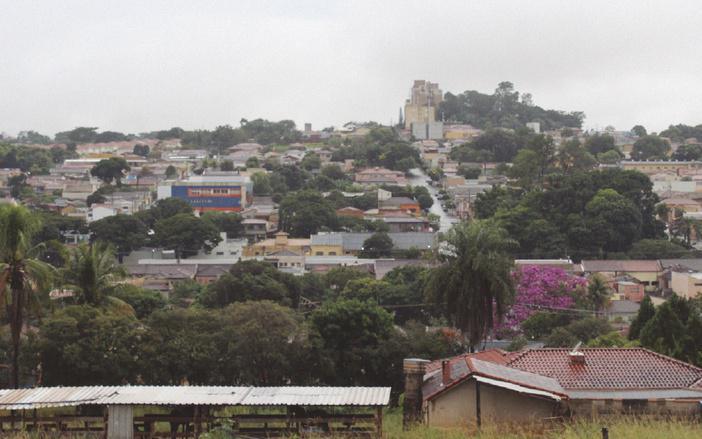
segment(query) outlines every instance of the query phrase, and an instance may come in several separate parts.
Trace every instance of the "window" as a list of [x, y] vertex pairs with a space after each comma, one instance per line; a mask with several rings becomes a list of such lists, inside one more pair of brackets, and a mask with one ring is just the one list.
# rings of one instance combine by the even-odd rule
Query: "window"
[[330, 253], [329, 251], [329, 256], [336, 256], [336, 252], [331, 251]]
[[316, 256], [322, 256], [325, 254], [321, 251], [317, 251], [316, 254]]
[[648, 401], [643, 399], [624, 399], [622, 402], [622, 406], [625, 412], [635, 413], [639, 413], [644, 412], [647, 406]]

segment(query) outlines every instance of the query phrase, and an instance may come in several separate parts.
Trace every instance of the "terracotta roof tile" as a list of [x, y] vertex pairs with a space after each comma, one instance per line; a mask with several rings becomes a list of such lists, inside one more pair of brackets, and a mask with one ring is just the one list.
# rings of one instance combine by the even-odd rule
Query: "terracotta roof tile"
[[566, 389], [672, 389], [689, 388], [702, 380], [702, 369], [642, 348], [587, 348], [579, 350], [585, 355], [585, 364], [579, 365], [571, 364], [569, 355], [570, 349], [557, 349], [536, 349], [524, 351], [507, 363], [507, 366], [556, 379]]

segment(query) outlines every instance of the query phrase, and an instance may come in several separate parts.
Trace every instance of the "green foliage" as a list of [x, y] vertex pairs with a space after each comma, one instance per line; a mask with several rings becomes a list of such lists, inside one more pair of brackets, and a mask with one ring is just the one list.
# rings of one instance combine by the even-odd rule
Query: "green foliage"
[[193, 256], [200, 250], [210, 251], [221, 241], [221, 237], [217, 228], [210, 222], [186, 213], [181, 213], [170, 217], [164, 218], [157, 221], [154, 228], [155, 232], [154, 241], [160, 246], [166, 249], [175, 250], [177, 258]]
[[587, 347], [618, 348], [623, 348], [636, 347], [638, 343], [630, 341], [619, 332], [614, 331], [603, 335], [601, 335], [591, 340], [587, 343]]
[[318, 154], [312, 152], [308, 152], [304, 157], [300, 164], [304, 169], [310, 171], [322, 168], [321, 167], [321, 160]]
[[585, 148], [590, 154], [595, 155], [606, 153], [610, 151], [618, 151], [615, 145], [615, 141], [614, 137], [609, 134], [605, 133], [605, 134], [596, 133], [587, 137], [585, 141]]
[[591, 340], [595, 339], [605, 334], [611, 333], [613, 329], [607, 321], [596, 317], [587, 317], [581, 319], [575, 320], [564, 327], [558, 327], [553, 330], [550, 335], [546, 338], [545, 343], [546, 347], [572, 347], [579, 342], [587, 343]]
[[210, 212], [206, 212], [200, 217], [205, 221], [209, 222], [217, 228], [219, 232], [223, 232], [227, 234], [227, 239], [234, 239], [244, 236], [244, 228], [242, 222], [242, 217], [237, 213], [220, 212], [212, 211]]
[[293, 275], [279, 271], [269, 263], [250, 260], [252, 261], [241, 261], [232, 266], [231, 270], [209, 285], [197, 300], [207, 307], [223, 307], [234, 302], [243, 302], [249, 300], [268, 300], [277, 302], [287, 306], [297, 306], [301, 292], [299, 280]]
[[114, 180], [118, 186], [121, 186], [121, 180], [125, 175], [125, 173], [131, 169], [125, 160], [120, 157], [111, 157], [107, 159], [100, 160], [90, 171], [91, 175], [101, 180], [107, 184], [111, 184]]
[[684, 144], [680, 145], [672, 155], [672, 159], [677, 160], [691, 161], [692, 160], [700, 160], [702, 157], [702, 145], [698, 144]]
[[453, 227], [447, 234], [448, 250], [444, 258], [444, 264], [434, 269], [427, 285], [427, 291], [429, 298], [438, 304], [443, 305], [446, 315], [454, 325], [465, 333], [471, 345], [477, 345], [493, 327], [496, 322], [494, 318], [500, 320], [507, 311], [507, 306], [514, 296], [514, 289], [511, 273], [513, 259], [510, 253], [514, 243], [509, 239], [506, 231], [493, 222], [476, 221], [469, 223], [461, 223]]
[[632, 158], [636, 160], [666, 160], [671, 149], [668, 141], [658, 136], [652, 135], [647, 135], [640, 138], [635, 143], [631, 155]]
[[643, 239], [634, 243], [627, 253], [631, 259], [645, 259], [649, 260], [662, 259], [673, 259], [689, 257], [692, 253], [681, 245], [666, 239]]
[[642, 328], [652, 319], [655, 314], [655, 309], [650, 296], [646, 295], [642, 301], [637, 315], [632, 322], [630, 326], [628, 336], [630, 340], [638, 339]]
[[33, 174], [48, 174], [53, 165], [53, 161], [51, 153], [45, 149], [33, 148], [24, 146], [12, 145], [0, 143], [0, 168], [18, 168], [23, 172], [29, 172]]
[[192, 208], [188, 202], [178, 198], [171, 197], [159, 200], [148, 210], [139, 212], [135, 214], [148, 228], [154, 228], [156, 222], [163, 219], [167, 219], [180, 214], [192, 214], [193, 212]]
[[137, 217], [132, 215], [123, 215], [119, 214], [92, 222], [89, 227], [93, 240], [112, 244], [116, 248], [120, 255], [127, 254], [136, 249], [143, 247], [148, 237], [147, 233], [147, 229], [143, 222]]
[[638, 137], [642, 137], [648, 135], [647, 131], [645, 127], [641, 125], [634, 125], [636, 126], [632, 127], [631, 132]]
[[142, 288], [129, 284], [123, 284], [116, 288], [111, 295], [123, 301], [132, 307], [138, 319], [143, 319], [152, 313], [163, 308], [167, 303], [160, 293], [150, 290]]
[[51, 266], [35, 258], [32, 242], [34, 236], [41, 228], [40, 218], [32, 214], [26, 207], [6, 204], [0, 207], [0, 301], [6, 313], [6, 319], [10, 327], [10, 377], [9, 384], [12, 389], [19, 385], [19, 363], [21, 336], [22, 329], [25, 322], [25, 318], [32, 314], [37, 315], [41, 307], [40, 293], [45, 293], [52, 280], [54, 272]]
[[324, 228], [331, 229], [336, 229], [338, 222], [336, 213], [333, 207], [319, 192], [308, 190], [303, 190], [286, 195], [281, 202], [279, 208], [279, 223], [282, 230], [287, 232], [296, 237], [308, 237], [312, 234], [316, 233]]
[[112, 249], [104, 243], [97, 243], [89, 246], [82, 244], [71, 250], [69, 259], [66, 266], [61, 272], [63, 287], [72, 290], [77, 303], [95, 306], [105, 306], [109, 301], [107, 296], [111, 294], [117, 282], [126, 276], [125, 270], [117, 264]]
[[134, 145], [133, 149], [133, 153], [136, 155], [143, 156], [141, 157], [146, 157], [148, 156], [150, 152], [150, 147], [147, 145], [138, 143]]
[[530, 316], [521, 324], [521, 328], [526, 337], [533, 340], [542, 340], [554, 331], [555, 328], [566, 326], [572, 319], [570, 315], [562, 313], [543, 311], [539, 311]]
[[698, 141], [702, 141], [702, 124], [695, 126], [690, 126], [682, 124], [676, 125], [671, 125], [665, 130], [660, 133], [660, 137], [665, 137], [677, 142], [682, 142], [689, 138], [694, 138], [698, 140]]
[[542, 130], [546, 131], [566, 127], [580, 127], [584, 118], [584, 114], [580, 112], [573, 112], [567, 113], [554, 110], [546, 110], [531, 103], [530, 99], [520, 102], [519, 95], [511, 82], [501, 82], [498, 87], [492, 95], [485, 94], [475, 91], [467, 91], [458, 95], [446, 93], [443, 101], [439, 107], [439, 112], [448, 120], [469, 124], [478, 128], [499, 127], [512, 129], [523, 128], [527, 122], [535, 121], [540, 122]]
[[627, 251], [632, 244], [640, 238], [661, 238], [664, 226], [655, 216], [658, 199], [647, 176], [638, 172], [609, 169], [568, 175], [551, 175], [547, 177], [545, 187], [527, 192], [507, 189], [493, 189], [477, 196], [475, 209], [477, 217], [483, 218], [492, 213], [492, 217], [499, 222], [520, 245], [519, 254], [526, 258], [537, 257], [602, 257], [605, 251]]
[[168, 179], [172, 179], [176, 177], [177, 177], [178, 173], [177, 169], [172, 165], [170, 165], [166, 168], [165, 173], [165, 174]]
[[44, 385], [52, 386], [61, 385], [118, 385], [126, 382], [137, 383], [140, 370], [140, 349], [143, 343], [145, 328], [133, 317], [101, 311], [86, 305], [68, 307], [43, 320], [35, 347], [41, 360]]
[[379, 232], [372, 235], [364, 241], [362, 249], [359, 255], [360, 257], [374, 259], [386, 257], [384, 258], [391, 257], [394, 244], [392, 240], [388, 234], [384, 232]]
[[332, 290], [339, 291], [344, 290], [348, 282], [355, 279], [368, 278], [371, 276], [369, 272], [355, 267], [345, 266], [341, 266], [330, 269], [324, 276], [324, 280], [328, 288]]

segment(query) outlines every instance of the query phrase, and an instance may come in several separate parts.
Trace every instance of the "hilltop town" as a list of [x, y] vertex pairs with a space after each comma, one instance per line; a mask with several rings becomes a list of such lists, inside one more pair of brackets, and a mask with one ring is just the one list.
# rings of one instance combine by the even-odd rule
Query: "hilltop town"
[[[205, 130], [167, 129], [134, 135], [82, 126], [50, 136], [30, 130], [0, 137], [0, 281], [9, 304], [0, 338], [1, 387], [169, 385], [285, 386], [378, 386], [391, 388], [388, 399], [395, 405], [404, 391], [405, 420], [443, 427], [481, 421], [480, 385], [484, 407], [481, 416], [516, 421], [576, 413], [694, 413], [702, 395], [702, 126], [673, 125], [656, 134], [639, 125], [626, 129], [585, 130], [583, 113], [540, 108], [535, 97], [501, 81], [494, 91], [443, 92], [438, 84], [418, 79], [412, 84], [395, 125], [359, 121], [318, 129], [308, 122], [300, 129], [291, 121], [246, 120]], [[463, 411], [453, 395], [476, 401], [478, 417]], [[570, 370], [571, 365], [585, 370], [580, 380]]]

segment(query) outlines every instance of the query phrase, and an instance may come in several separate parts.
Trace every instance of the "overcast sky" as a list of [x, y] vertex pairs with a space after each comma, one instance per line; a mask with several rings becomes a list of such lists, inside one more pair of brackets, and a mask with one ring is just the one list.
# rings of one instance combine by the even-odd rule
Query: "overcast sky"
[[0, 0], [0, 131], [12, 133], [32, 128], [48, 135], [80, 125], [134, 133], [178, 126], [188, 129], [208, 128], [227, 123], [236, 126], [241, 118], [294, 119], [299, 125], [311, 121], [316, 129], [353, 120], [395, 121], [414, 78], [438, 82], [443, 90], [457, 93], [470, 89], [491, 93], [499, 81], [511, 80], [519, 91], [532, 93], [535, 103], [546, 108], [585, 111], [587, 127], [628, 129], [640, 122], [651, 130], [660, 130], [672, 123], [702, 124], [702, 8], [697, 1], [477, 1], [232, 1], [134, 1]]

